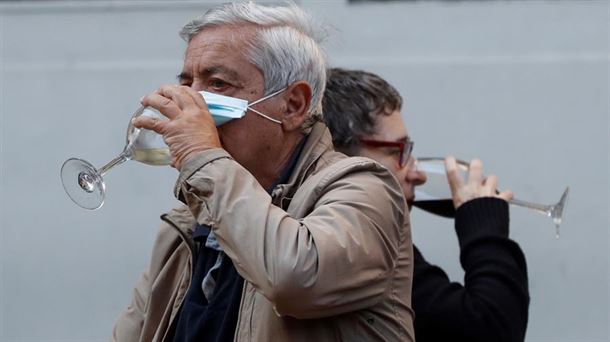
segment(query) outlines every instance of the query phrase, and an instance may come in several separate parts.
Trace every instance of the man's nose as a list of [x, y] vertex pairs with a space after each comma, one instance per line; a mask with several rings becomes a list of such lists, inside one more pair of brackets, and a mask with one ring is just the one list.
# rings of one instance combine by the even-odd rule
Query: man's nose
[[415, 186], [422, 185], [427, 181], [427, 177], [425, 172], [417, 168], [417, 162], [415, 158], [411, 157], [409, 161], [404, 167], [407, 168], [405, 176], [405, 180], [409, 183]]
[[198, 78], [194, 78], [190, 86], [190, 88], [194, 90], [199, 91], [205, 90], [204, 87], [204, 81]]

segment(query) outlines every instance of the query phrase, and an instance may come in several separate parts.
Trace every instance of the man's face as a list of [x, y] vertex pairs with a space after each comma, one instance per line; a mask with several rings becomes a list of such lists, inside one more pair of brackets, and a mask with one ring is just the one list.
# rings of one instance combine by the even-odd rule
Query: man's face
[[[410, 157], [405, 166], [400, 168], [399, 162], [400, 156], [400, 152], [399, 148], [393, 147], [371, 147], [363, 145], [359, 154], [377, 161], [393, 172], [400, 183], [406, 200], [410, 206], [415, 197], [414, 192], [414, 187], [425, 183], [426, 179], [425, 173], [416, 169], [414, 157]], [[389, 115], [379, 115], [377, 122], [377, 132], [373, 135], [365, 137], [365, 139], [393, 142], [407, 142], [409, 138], [408, 133], [401, 116], [398, 110]]]
[[[187, 48], [183, 69], [179, 77], [181, 85], [186, 85], [197, 91], [206, 91], [247, 100], [252, 102], [264, 96], [264, 78], [260, 70], [247, 60], [244, 54], [247, 48], [247, 42], [254, 36], [252, 27], [235, 27], [221, 26], [205, 29], [192, 39]], [[281, 135], [281, 126], [249, 111], [242, 119], [231, 121], [217, 128], [223, 148], [232, 155], [234, 159], [248, 169], [260, 160]], [[275, 118], [279, 117], [285, 105], [280, 96], [275, 96], [254, 106], [257, 110]]]

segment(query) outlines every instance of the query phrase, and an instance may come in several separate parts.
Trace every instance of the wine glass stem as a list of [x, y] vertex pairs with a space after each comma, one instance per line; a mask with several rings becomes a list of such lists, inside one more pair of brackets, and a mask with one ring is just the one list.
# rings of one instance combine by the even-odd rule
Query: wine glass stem
[[112, 168], [125, 162], [125, 161], [129, 160], [128, 154], [124, 152], [121, 153], [121, 154], [100, 168], [98, 170], [99, 174], [102, 176], [106, 173]]
[[549, 216], [551, 215], [551, 206], [547, 205], [544, 205], [536, 203], [529, 202], [517, 199], [513, 199], [509, 201], [510, 204], [527, 208], [531, 209], [540, 213], [544, 215]]

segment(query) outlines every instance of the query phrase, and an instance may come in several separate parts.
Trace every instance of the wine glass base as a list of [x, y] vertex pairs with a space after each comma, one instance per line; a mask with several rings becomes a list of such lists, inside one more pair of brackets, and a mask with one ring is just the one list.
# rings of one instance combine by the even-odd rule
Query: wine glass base
[[98, 209], [103, 205], [105, 196], [105, 186], [102, 177], [94, 166], [84, 160], [76, 158], [70, 158], [62, 165], [61, 172], [61, 176], [62, 184], [66, 193], [74, 203], [85, 209], [92, 210]]

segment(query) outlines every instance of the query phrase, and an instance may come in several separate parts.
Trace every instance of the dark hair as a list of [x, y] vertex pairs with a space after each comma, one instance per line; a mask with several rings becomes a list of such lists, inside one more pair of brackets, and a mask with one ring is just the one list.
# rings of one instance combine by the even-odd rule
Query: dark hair
[[324, 120], [329, 128], [332, 136], [335, 149], [351, 156], [359, 152], [360, 146], [360, 139], [375, 133], [377, 128], [377, 116], [382, 115], [389, 115], [402, 108], [402, 98], [396, 89], [380, 77], [372, 73], [359, 70], [350, 70], [338, 68], [333, 68], [327, 71], [327, 79], [326, 88], [322, 102]]

